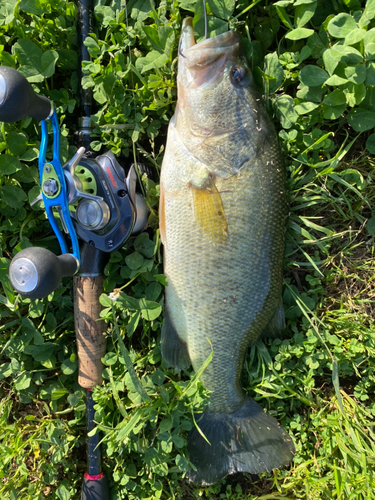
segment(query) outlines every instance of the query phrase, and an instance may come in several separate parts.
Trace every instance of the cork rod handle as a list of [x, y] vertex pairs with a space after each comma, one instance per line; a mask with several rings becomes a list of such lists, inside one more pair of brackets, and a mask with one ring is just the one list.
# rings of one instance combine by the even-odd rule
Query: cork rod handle
[[100, 317], [101, 306], [98, 299], [103, 291], [103, 286], [104, 276], [78, 276], [74, 278], [74, 306], [75, 324], [79, 364], [79, 370], [78, 381], [81, 387], [86, 389], [90, 389], [102, 382], [102, 373], [103, 367], [101, 359], [105, 354], [106, 350], [106, 339], [104, 335], [106, 325], [104, 321], [98, 320]]

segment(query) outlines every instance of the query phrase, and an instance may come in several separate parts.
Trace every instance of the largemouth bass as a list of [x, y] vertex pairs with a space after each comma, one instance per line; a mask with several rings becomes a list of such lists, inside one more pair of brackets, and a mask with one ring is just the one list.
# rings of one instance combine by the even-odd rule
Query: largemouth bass
[[294, 447], [289, 437], [274, 418], [264, 412], [256, 402], [245, 394], [241, 386], [241, 374], [246, 348], [261, 338], [282, 329], [284, 319], [281, 301], [282, 277], [287, 209], [285, 178], [275, 131], [260, 98], [253, 89], [251, 72], [240, 52], [239, 35], [231, 31], [195, 44], [191, 18], [187, 18], [183, 24], [179, 50], [178, 75], [178, 100], [174, 116], [170, 121], [165, 155], [161, 175], [160, 227], [164, 251], [164, 272], [168, 279], [166, 290], [166, 317], [162, 332], [162, 356], [167, 363], [179, 369], [191, 366], [197, 371], [213, 350], [213, 359], [201, 376], [204, 387], [211, 391], [209, 406], [197, 424], [209, 442], [209, 445], [195, 428], [189, 433], [188, 448], [191, 462], [197, 470], [190, 470], [188, 478], [198, 484], [211, 484], [234, 472], [260, 473], [288, 464], [293, 457]]

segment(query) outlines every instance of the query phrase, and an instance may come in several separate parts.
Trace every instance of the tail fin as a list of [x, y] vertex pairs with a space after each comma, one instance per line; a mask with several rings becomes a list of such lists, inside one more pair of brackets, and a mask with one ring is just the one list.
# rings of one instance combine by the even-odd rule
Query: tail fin
[[265, 413], [259, 405], [253, 399], [248, 399], [240, 409], [231, 414], [205, 412], [202, 418], [197, 424], [210, 443], [209, 445], [195, 428], [189, 433], [188, 448], [191, 463], [196, 467], [197, 471], [190, 470], [186, 476], [194, 483], [199, 484], [210, 485], [222, 479], [229, 474], [244, 472], [255, 474], [275, 469], [291, 462], [295, 449], [290, 437], [273, 417]]

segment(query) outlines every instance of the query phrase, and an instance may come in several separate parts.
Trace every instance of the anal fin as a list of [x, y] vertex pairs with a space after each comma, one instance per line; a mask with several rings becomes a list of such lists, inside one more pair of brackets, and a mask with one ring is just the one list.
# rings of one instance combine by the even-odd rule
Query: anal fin
[[178, 370], [187, 369], [191, 364], [189, 355], [186, 343], [179, 337], [170, 319], [167, 309], [165, 310], [165, 318], [161, 333], [161, 353], [164, 361], [170, 366], [172, 366]]

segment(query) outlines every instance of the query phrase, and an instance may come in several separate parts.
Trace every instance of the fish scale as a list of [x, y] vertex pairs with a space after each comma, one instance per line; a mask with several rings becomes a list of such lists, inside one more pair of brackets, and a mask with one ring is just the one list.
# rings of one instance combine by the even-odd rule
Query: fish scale
[[[209, 406], [198, 423], [210, 443], [209, 445], [195, 429], [189, 435], [188, 447], [191, 463], [198, 469], [189, 471], [188, 476], [195, 483], [210, 484], [235, 471], [257, 473], [287, 464], [293, 456], [294, 448], [290, 438], [275, 420], [264, 412], [241, 388], [241, 375], [246, 348], [263, 335], [280, 329], [283, 317], [280, 311], [287, 208], [284, 170], [274, 128], [258, 96], [251, 84], [251, 75], [239, 51], [238, 35], [230, 32], [191, 46], [192, 36], [191, 21], [184, 21], [180, 46], [177, 108], [169, 126], [167, 145], [162, 167], [160, 217], [162, 239], [164, 247], [164, 272], [168, 279], [166, 290], [166, 318], [162, 333], [162, 355], [167, 362], [179, 369], [188, 367], [190, 363], [197, 372], [213, 350], [213, 359], [200, 377], [204, 387], [211, 392]], [[231, 78], [234, 68], [241, 66], [246, 69], [247, 80], [241, 85], [234, 84]]]
[[[280, 305], [282, 259], [284, 251], [283, 232], [278, 239], [271, 233], [283, 231], [285, 223], [285, 209], [281, 198], [273, 196], [268, 187], [267, 175], [261, 177], [267, 186], [265, 190], [258, 181], [252, 189], [248, 187], [257, 169], [266, 170], [260, 158], [258, 163], [250, 165], [249, 172], [243, 167], [240, 186], [234, 177], [222, 181], [217, 187], [223, 189], [222, 198], [229, 230], [228, 242], [224, 245], [213, 246], [211, 241], [194, 224], [193, 209], [188, 207], [185, 200], [190, 194], [188, 188], [172, 199], [171, 206], [166, 207], [166, 250], [164, 271], [173, 287], [166, 290], [166, 302], [172, 323], [181, 325], [177, 330], [179, 335], [189, 345], [189, 356], [195, 370], [199, 369], [212, 350], [207, 338], [213, 343], [213, 360], [202, 375], [202, 381], [207, 389], [212, 390], [210, 409], [219, 408], [222, 400], [227, 401], [232, 399], [233, 385], [228, 379], [227, 372], [235, 373], [234, 379], [238, 380], [242, 366], [244, 352], [251, 341], [255, 342]], [[276, 190], [284, 190], [284, 180], [282, 176], [274, 183]], [[267, 260], [267, 249], [273, 249]], [[261, 209], [253, 213], [251, 206]], [[242, 200], [241, 204], [235, 203], [239, 196]], [[240, 404], [245, 398], [241, 392]], [[164, 187], [168, 192], [168, 181]], [[236, 354], [227, 355], [228, 350]]]

